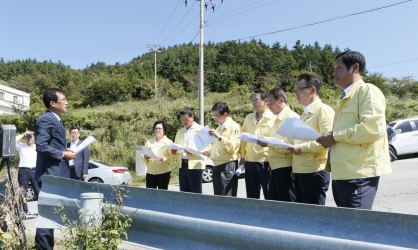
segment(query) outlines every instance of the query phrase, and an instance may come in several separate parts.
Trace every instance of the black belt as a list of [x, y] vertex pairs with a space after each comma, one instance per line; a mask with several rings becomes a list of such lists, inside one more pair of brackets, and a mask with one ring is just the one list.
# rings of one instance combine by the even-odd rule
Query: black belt
[[74, 168], [74, 165], [70, 165], [69, 168]]
[[182, 163], [184, 163], [188, 164], [188, 159], [182, 159]]
[[26, 169], [34, 170], [37, 168], [35, 167], [21, 167], [19, 168]]

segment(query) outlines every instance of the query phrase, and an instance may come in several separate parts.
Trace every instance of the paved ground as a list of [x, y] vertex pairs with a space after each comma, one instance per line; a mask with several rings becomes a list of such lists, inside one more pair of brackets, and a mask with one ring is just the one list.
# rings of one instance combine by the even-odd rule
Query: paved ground
[[[418, 216], [418, 158], [414, 158], [411, 156], [392, 163], [393, 173], [381, 177], [377, 195], [374, 204], [373, 210], [400, 213], [414, 214]], [[36, 219], [32, 218], [25, 221], [27, 235], [34, 235], [36, 230], [34, 224]], [[238, 193], [238, 197], [246, 198], [245, 184], [245, 180], [240, 178], [239, 182]], [[117, 249], [124, 249], [128, 250], [135, 249], [152, 249], [147, 247], [134, 246], [125, 242]], [[203, 194], [213, 195], [213, 188], [211, 183], [203, 184]], [[336, 206], [333, 200], [332, 193], [329, 189], [327, 193], [326, 206]], [[37, 202], [29, 202], [28, 206], [30, 212], [37, 213]], [[179, 185], [170, 185], [168, 190], [179, 191]], [[56, 229], [56, 237], [59, 237], [59, 231]]]

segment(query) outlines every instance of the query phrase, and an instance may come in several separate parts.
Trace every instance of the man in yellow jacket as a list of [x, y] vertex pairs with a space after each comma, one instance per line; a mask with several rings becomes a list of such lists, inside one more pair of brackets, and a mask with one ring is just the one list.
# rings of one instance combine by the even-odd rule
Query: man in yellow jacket
[[327, 132], [316, 141], [326, 147], [331, 147], [330, 166], [332, 173], [332, 187], [335, 203], [340, 207], [367, 209], [371, 210], [377, 190], [380, 176], [392, 172], [391, 168], [388, 150], [388, 142], [386, 134], [385, 117], [386, 104], [384, 95], [375, 85], [366, 83], [362, 80], [366, 64], [364, 56], [360, 53], [353, 51], [348, 51], [338, 54], [334, 63], [334, 84], [344, 90], [336, 109], [332, 132]]
[[[310, 204], [325, 205], [326, 197], [326, 193], [328, 189], [330, 180], [330, 173], [325, 171], [325, 167], [328, 156], [328, 150], [318, 143], [314, 141], [307, 141], [295, 139], [294, 145], [288, 148], [293, 154], [292, 171], [293, 171], [297, 197], [297, 202]], [[332, 108], [322, 102], [319, 97], [320, 91], [320, 81], [316, 76], [309, 74], [303, 74], [298, 76], [298, 82], [296, 88], [296, 96], [299, 103], [305, 107], [300, 119], [317, 132], [321, 134], [331, 131], [335, 112]]]
[[216, 137], [215, 141], [210, 152], [208, 151], [202, 153], [207, 156], [210, 156], [214, 164], [213, 175], [213, 181], [214, 195], [237, 196], [238, 180], [237, 176], [235, 174], [238, 164], [238, 153], [240, 145], [240, 139], [238, 138], [240, 131], [240, 125], [235, 122], [229, 115], [230, 112], [228, 104], [224, 102], [217, 102], [212, 109], [212, 116], [219, 126], [216, 130], [212, 129], [208, 130], [210, 135]]
[[[183, 150], [181, 151], [171, 150], [171, 154], [177, 154], [179, 162], [181, 163], [179, 171], [179, 177], [180, 191], [198, 193], [202, 193], [202, 176], [203, 170], [206, 166], [206, 159], [200, 157]], [[204, 127], [194, 122], [195, 117], [194, 113], [191, 109], [185, 108], [179, 111], [180, 120], [184, 127], [179, 130], [176, 135], [174, 143], [179, 144], [186, 147], [194, 148], [193, 136], [199, 132], [202, 128]], [[210, 149], [210, 146], [209, 146], [201, 151], [206, 151]]]
[[[264, 198], [268, 200], [268, 183], [270, 175], [269, 171], [268, 152], [268, 147], [262, 147], [256, 143], [252, 143], [241, 140], [240, 149], [240, 165], [245, 163], [245, 178], [247, 198], [251, 198], [260, 199], [260, 189], [263, 189]], [[241, 129], [241, 132], [245, 132], [256, 136], [257, 138], [261, 136], [269, 137], [276, 117], [269, 109], [267, 103], [267, 91], [259, 89], [256, 89], [253, 95], [252, 104], [255, 111], [246, 116], [245, 120]]]
[[[286, 149], [273, 146], [268, 146], [268, 156], [271, 172], [269, 183], [269, 199], [281, 201], [295, 201], [295, 195], [294, 184], [291, 177], [292, 169], [292, 162], [293, 154]], [[269, 108], [274, 115], [278, 115], [271, 130], [270, 137], [278, 138], [286, 143], [293, 144], [293, 140], [280, 136], [276, 132], [283, 123], [286, 118], [291, 117], [295, 117], [299, 118], [299, 115], [292, 111], [287, 104], [287, 98], [285, 92], [280, 88], [274, 88], [268, 92], [268, 98]], [[268, 145], [260, 141], [257, 143], [261, 146], [266, 146]]]

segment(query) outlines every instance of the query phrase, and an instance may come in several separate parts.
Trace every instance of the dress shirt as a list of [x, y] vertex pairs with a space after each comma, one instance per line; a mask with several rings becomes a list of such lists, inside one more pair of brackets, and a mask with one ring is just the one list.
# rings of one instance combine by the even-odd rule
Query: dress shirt
[[35, 142], [32, 146], [29, 146], [26, 142], [22, 143], [19, 143], [20, 139], [22, 139], [24, 135], [20, 135], [16, 137], [16, 149], [18, 150], [19, 156], [19, 163], [18, 167], [36, 168], [37, 153], [36, 150], [36, 146]]
[[[292, 166], [293, 153], [284, 148], [277, 147], [269, 145], [268, 148], [268, 159], [272, 170], [279, 168], [287, 167]], [[294, 143], [292, 139], [286, 138], [276, 133], [278, 129], [282, 124], [287, 117], [292, 117], [299, 118], [299, 115], [292, 111], [289, 106], [286, 106], [277, 116], [274, 123], [273, 127], [270, 132], [270, 137], [274, 137], [279, 139], [285, 142], [293, 145]]]
[[[326, 163], [328, 156], [328, 149], [324, 147], [315, 141], [307, 141], [294, 139], [294, 145], [299, 144], [302, 153], [298, 155], [293, 155], [292, 167], [293, 173], [314, 173], [325, 169]], [[319, 99], [311, 104], [308, 113], [302, 115], [300, 119], [310, 127], [320, 134], [323, 134], [332, 130], [332, 126], [334, 118], [335, 113], [333, 109], [327, 105], [322, 103], [323, 102]]]
[[333, 137], [336, 142], [331, 148], [330, 166], [333, 180], [345, 180], [374, 177], [392, 172], [388, 149], [388, 140], [386, 134], [386, 119], [385, 114], [386, 104], [384, 95], [376, 85], [366, 83], [361, 79], [354, 83], [345, 97], [339, 101], [337, 106], [333, 124]]
[[[74, 144], [72, 140], [71, 142], [70, 147], [70, 149], [76, 150], [74, 149], [76, 148], [79, 141], [79, 138]], [[69, 166], [74, 166], [74, 160], [69, 160]]]
[[[252, 113], [246, 116], [242, 127], [240, 132], [245, 132], [253, 135], [257, 137], [257, 138], [261, 136], [268, 137], [270, 136], [270, 132], [274, 124], [276, 117], [268, 108], [264, 113], [257, 125], [256, 120], [256, 112]], [[246, 159], [246, 161], [255, 162], [268, 162], [268, 147], [262, 147], [255, 143], [251, 143], [241, 140], [240, 145], [240, 155], [241, 159]]]
[[230, 162], [238, 159], [238, 153], [240, 145], [240, 140], [238, 137], [240, 133], [240, 125], [234, 121], [231, 117], [228, 117], [226, 121], [221, 125], [217, 128], [217, 132], [221, 135], [221, 140], [215, 140], [213, 144], [210, 156], [215, 166]]
[[[193, 148], [194, 144], [194, 143], [189, 140], [192, 138], [192, 137], [195, 126], [196, 128], [196, 123], [194, 122], [192, 126], [188, 129], [186, 129], [185, 145], [183, 146], [188, 147], [189, 147]], [[182, 159], [188, 159], [188, 155], [184, 150], [182, 153]]]

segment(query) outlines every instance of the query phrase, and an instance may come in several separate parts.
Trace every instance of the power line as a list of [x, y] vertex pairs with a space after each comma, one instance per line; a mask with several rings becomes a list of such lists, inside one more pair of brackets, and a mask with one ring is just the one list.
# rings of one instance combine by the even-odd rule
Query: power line
[[403, 61], [397, 62], [386, 64], [380, 65], [369, 67], [366, 68], [374, 68], [386, 66], [398, 64], [409, 62], [413, 61], [417, 61], [418, 59], [418, 58], [414, 58], [416, 59], [412, 59]]
[[157, 37], [157, 39], [159, 38], [162, 33], [165, 29], [171, 19], [177, 8], [182, 0], [179, 0], [175, 8], [171, 14], [164, 27], [160, 33]]
[[340, 16], [325, 20], [308, 24], [303, 25], [290, 28], [288, 28], [276, 31], [247, 37], [236, 39], [234, 40], [242, 40], [251, 39], [257, 37], [269, 35], [283, 32], [302, 28], [324, 23], [340, 19], [358, 15], [367, 13], [394, 6], [406, 3], [411, 1], [413, 0], [405, 0], [407, 1], [403, 1], [388, 5], [382, 6], [383, 7], [378, 7], [371, 9], [359, 12], [352, 13], [347, 15], [340, 15]]

